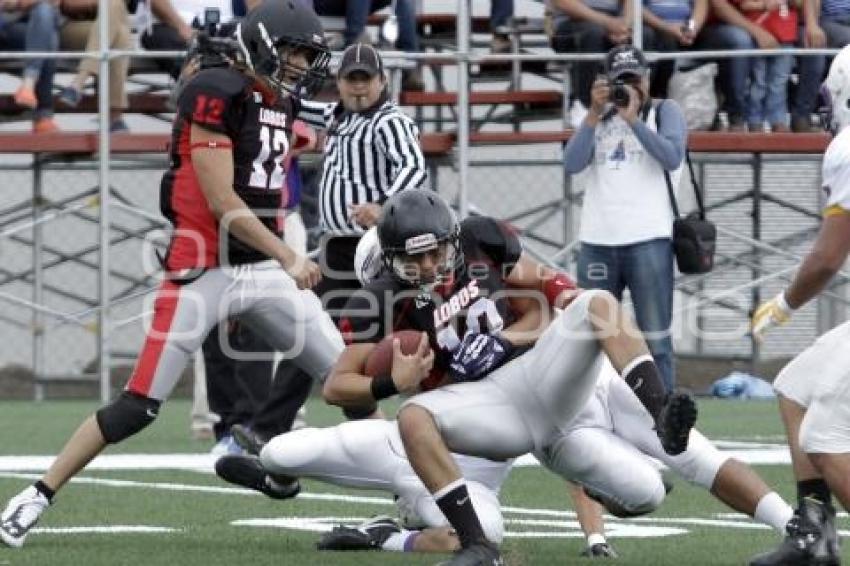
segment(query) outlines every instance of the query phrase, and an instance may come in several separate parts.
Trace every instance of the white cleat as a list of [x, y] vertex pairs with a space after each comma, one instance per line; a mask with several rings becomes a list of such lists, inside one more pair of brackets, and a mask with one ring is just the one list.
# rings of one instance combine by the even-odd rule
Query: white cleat
[[50, 501], [33, 486], [29, 486], [15, 497], [11, 499], [0, 516], [0, 540], [9, 547], [18, 548], [22, 546], [31, 528], [36, 525], [41, 515], [50, 505]]

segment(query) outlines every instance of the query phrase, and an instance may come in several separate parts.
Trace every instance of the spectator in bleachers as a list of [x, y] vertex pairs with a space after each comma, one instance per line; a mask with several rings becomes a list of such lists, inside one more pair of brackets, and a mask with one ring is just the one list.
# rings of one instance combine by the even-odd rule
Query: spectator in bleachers
[[[344, 47], [360, 42], [371, 43], [366, 33], [366, 27], [369, 15], [391, 5], [391, 0], [313, 0], [313, 6], [317, 14], [321, 16], [345, 16]], [[398, 37], [395, 45], [398, 50], [410, 52], [419, 52], [419, 44], [415, 7], [412, 0], [395, 0], [395, 13], [398, 25]], [[402, 76], [402, 90], [425, 90], [420, 68], [404, 70]], [[332, 46], [335, 50], [338, 46]]]
[[[647, 0], [643, 6], [643, 45], [645, 50], [667, 52], [688, 50], [693, 46], [707, 19], [709, 4], [708, 0]], [[654, 97], [662, 98], [666, 97], [669, 80], [675, 69], [676, 61], [671, 59], [659, 61], [652, 66], [650, 93]]]
[[[712, 50], [766, 49], [779, 47], [779, 43], [773, 35], [749, 19], [729, 0], [711, 0], [711, 8], [714, 21], [705, 27], [697, 42], [697, 48]], [[747, 96], [749, 91], [748, 82], [752, 65], [752, 57], [733, 57], [719, 59], [719, 86], [723, 99], [721, 107], [728, 115], [728, 127], [730, 131], [744, 132], [747, 128], [748, 105]], [[716, 128], [720, 128], [720, 122], [716, 121]]]
[[[193, 34], [191, 26], [194, 11], [198, 10], [198, 3], [193, 1], [191, 9], [186, 10], [188, 1], [150, 0], [150, 9], [156, 20], [149, 25], [140, 36], [140, 44], [145, 50], [156, 51], [160, 50], [169, 51], [186, 50]], [[176, 80], [179, 76], [183, 60], [176, 58], [155, 59], [158, 67]], [[221, 13], [221, 22], [230, 21], [226, 14]]]
[[514, 0], [492, 0], [491, 4], [490, 21], [490, 25], [493, 36], [491, 43], [491, 51], [494, 53], [506, 53], [511, 51], [511, 43], [509, 34], [510, 30], [511, 19], [514, 14]]
[[[551, 46], [557, 52], [576, 53], [604, 53], [615, 46], [630, 42], [632, 31], [631, 25], [633, 4], [628, 0], [546, 0], [547, 9], [551, 15]], [[599, 64], [595, 62], [583, 62], [572, 64], [572, 89], [574, 96], [586, 110], [590, 106], [591, 87], [599, 70]]]
[[[70, 18], [60, 29], [60, 44], [63, 49], [74, 51], [96, 51], [100, 49], [97, 0], [62, 0], [62, 12]], [[127, 57], [110, 58], [109, 87], [110, 106], [109, 110], [110, 132], [128, 131], [128, 127], [123, 119], [123, 112], [128, 103], [125, 85], [128, 75], [129, 61]], [[108, 44], [111, 49], [129, 50], [132, 45], [127, 8], [124, 0], [109, 0]], [[99, 60], [92, 58], [85, 58], [80, 62], [77, 73], [69, 86], [63, 89], [59, 99], [68, 106], [75, 107], [81, 102], [84, 86], [90, 77], [96, 77], [99, 72]]]
[[[751, 79], [747, 101], [747, 118], [749, 130], [753, 132], [763, 132], [765, 119], [773, 132], [786, 132], [791, 131], [787, 122], [788, 107], [787, 100], [787, 87], [794, 59], [790, 54], [764, 57], [754, 57], [751, 61]], [[772, 35], [779, 45], [789, 47], [796, 41], [798, 33], [798, 15], [796, 5], [788, 0], [734, 0], [747, 19]]]
[[[30, 51], [49, 52], [58, 50], [59, 11], [55, 4], [45, 0], [3, 0], [0, 5], [0, 50], [11, 51], [25, 50]], [[53, 105], [52, 92], [55, 63], [55, 59], [30, 59], [25, 63], [21, 84], [14, 95], [14, 100], [19, 106], [34, 110], [32, 128], [35, 133], [47, 133], [59, 130], [53, 119]]]
[[[812, 123], [812, 114], [817, 106], [818, 94], [826, 66], [826, 58], [822, 55], [802, 55], [797, 58], [797, 70], [799, 78], [794, 96], [791, 100], [791, 130], [795, 132], [811, 132], [818, 131], [819, 127]], [[800, 37], [799, 41], [802, 46], [815, 49], [826, 47], [827, 43], [826, 33], [820, 25], [820, 17], [819, 2], [815, 0], [803, 0], [802, 12], [804, 25], [800, 28]], [[850, 20], [850, 4], [840, 1], [826, 0], [823, 6], [830, 5], [843, 4], [848, 7], [846, 17]]]

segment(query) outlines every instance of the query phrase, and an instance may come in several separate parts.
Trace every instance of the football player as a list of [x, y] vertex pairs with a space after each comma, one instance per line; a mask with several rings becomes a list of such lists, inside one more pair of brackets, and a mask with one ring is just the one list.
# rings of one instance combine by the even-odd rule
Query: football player
[[[462, 548], [449, 564], [491, 564], [500, 561], [498, 548], [487, 540], [450, 451], [502, 461], [544, 447], [574, 418], [592, 393], [604, 353], [650, 413], [665, 450], [674, 455], [684, 451], [697, 414], [694, 400], [684, 392], [667, 396], [643, 337], [611, 294], [602, 290], [579, 291], [566, 275], [539, 264], [523, 252], [516, 234], [489, 217], [470, 217], [459, 224], [447, 204], [437, 194], [408, 190], [387, 200], [377, 228], [387, 273], [350, 299], [340, 326], [348, 342], [322, 392], [329, 403], [373, 411], [377, 401], [399, 393], [417, 393], [402, 408], [397, 419], [409, 461], [459, 536]], [[417, 329], [426, 333], [418, 353], [408, 357], [397, 351], [391, 373], [371, 378], [363, 374], [364, 363], [377, 342], [391, 330]], [[549, 325], [540, 323], [540, 315], [551, 307], [564, 308]], [[522, 308], [521, 304], [536, 300], [547, 308]]]
[[[845, 322], [819, 338], [783, 368], [774, 382], [792, 456], [793, 469], [798, 489], [798, 507], [794, 517], [788, 524], [786, 538], [777, 550], [754, 558], [752, 566], [799, 565], [832, 565], [841, 563], [831, 495], [834, 491], [844, 508], [850, 510], [850, 346], [850, 322]], [[752, 333], [759, 340], [770, 328], [787, 322], [796, 310], [815, 297], [843, 266], [850, 251], [850, 109], [850, 47], [844, 47], [833, 61], [821, 91], [830, 110], [823, 123], [835, 134], [824, 155], [822, 166], [822, 187], [826, 197], [822, 224], [813, 248], [803, 260], [791, 284], [774, 298], [759, 306], [752, 318]]]
[[179, 97], [170, 150], [170, 165], [161, 182], [161, 210], [173, 225], [173, 234], [163, 262], [166, 274], [155, 303], [152, 324], [134, 370], [123, 393], [89, 417], [79, 427], [42, 478], [10, 500], [0, 518], [0, 541], [19, 548], [58, 490], [109, 444], [120, 442], [151, 424], [182, 373], [190, 355], [197, 350], [212, 325], [228, 316], [237, 316], [259, 331], [274, 348], [289, 353], [313, 378], [324, 379], [343, 347], [341, 336], [310, 289], [321, 277], [318, 266], [283, 243], [278, 219], [283, 195], [284, 161], [291, 143], [293, 122], [300, 107], [299, 97], [312, 95], [327, 73], [330, 55], [323, 43], [321, 23], [316, 15], [298, 1], [266, 0], [249, 13], [235, 32], [238, 46], [223, 65], [201, 70], [186, 84]]

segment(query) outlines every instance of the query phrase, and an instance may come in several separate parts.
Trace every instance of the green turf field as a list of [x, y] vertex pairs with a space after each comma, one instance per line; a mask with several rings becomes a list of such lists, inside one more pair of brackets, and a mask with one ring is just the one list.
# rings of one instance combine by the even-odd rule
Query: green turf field
[[[281, 503], [245, 491], [229, 489], [213, 475], [190, 471], [144, 470], [98, 470], [82, 474], [81, 479], [65, 488], [22, 550], [0, 548], [0, 566], [49, 565], [217, 565], [434, 564], [444, 557], [369, 553], [318, 553], [313, 549], [318, 533], [279, 526], [246, 526], [234, 522], [268, 519], [300, 526], [341, 518], [355, 519], [394, 511], [385, 493], [344, 490], [311, 481], [304, 482], [303, 497]], [[695, 564], [744, 565], [752, 554], [770, 547], [779, 539], [770, 531], [757, 528], [710, 497], [705, 491], [674, 480], [675, 488], [662, 508], [651, 516], [629, 521], [609, 520], [610, 539], [621, 554], [620, 564], [650, 566]], [[539, 468], [515, 469], [502, 493], [508, 537], [503, 548], [508, 565], [580, 564], [586, 560], [577, 557], [583, 546], [562, 481]], [[0, 462], [12, 455], [52, 455], [70, 432], [98, 404], [71, 401], [42, 403], [0, 402]], [[711, 439], [782, 443], [782, 429], [773, 403], [701, 400], [699, 426]], [[183, 400], [167, 403], [156, 425], [107, 453], [114, 454], [206, 452], [212, 444], [189, 439], [189, 404]], [[794, 489], [789, 466], [767, 465], [756, 468], [785, 498], [792, 498]], [[3, 502], [27, 484], [34, 472], [7, 469], [0, 472], [0, 498]], [[308, 412], [311, 426], [337, 422], [339, 412], [313, 401]], [[93, 527], [148, 527], [146, 531], [92, 532]], [[840, 527], [850, 530], [850, 521], [842, 517]]]

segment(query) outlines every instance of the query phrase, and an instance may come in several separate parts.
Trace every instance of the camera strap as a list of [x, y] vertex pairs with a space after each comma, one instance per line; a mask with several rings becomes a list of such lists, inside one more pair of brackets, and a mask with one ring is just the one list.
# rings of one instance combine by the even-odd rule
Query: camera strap
[[[685, 158], [688, 168], [699, 212], [699, 218], [704, 220], [706, 215], [702, 192], [697, 182], [690, 156], [689, 150], [686, 145], [685, 150]], [[669, 170], [663, 169], [669, 197], [675, 218], [680, 218], [680, 213], [672, 183]], [[655, 107], [656, 114], [655, 115], [656, 128], [660, 131], [660, 109], [665, 101], [661, 100]]]

